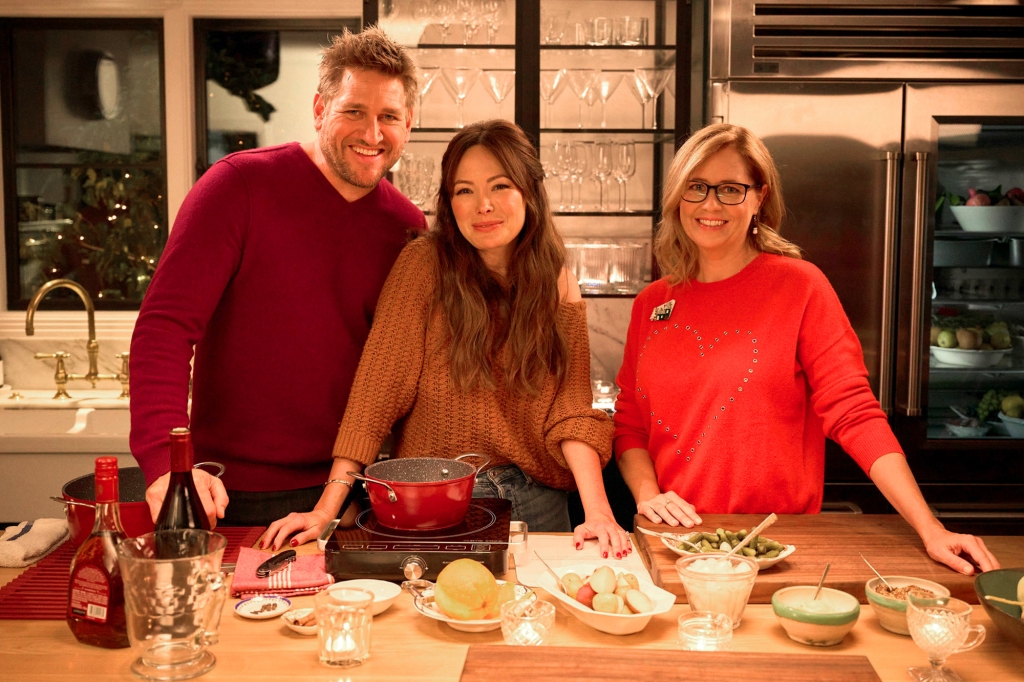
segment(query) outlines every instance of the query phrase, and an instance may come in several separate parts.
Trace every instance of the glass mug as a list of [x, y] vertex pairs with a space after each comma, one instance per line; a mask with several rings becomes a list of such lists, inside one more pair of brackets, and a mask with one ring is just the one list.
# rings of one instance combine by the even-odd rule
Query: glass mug
[[[975, 648], [985, 640], [986, 632], [984, 625], [971, 625], [972, 607], [961, 600], [947, 597], [924, 598], [912, 594], [908, 596], [907, 616], [908, 630], [915, 644], [927, 654], [931, 668], [912, 668], [908, 670], [911, 678], [923, 682], [962, 682], [962, 677], [943, 665], [949, 656]], [[968, 637], [973, 634], [969, 642]]]
[[147, 680], [178, 680], [196, 677], [210, 670], [217, 660], [206, 648], [218, 641], [218, 627], [226, 594], [224, 573], [219, 569], [227, 542], [225, 536], [205, 530], [176, 530], [155, 532], [121, 541], [117, 549], [124, 584], [127, 627], [130, 644], [137, 657], [130, 665], [132, 672]]

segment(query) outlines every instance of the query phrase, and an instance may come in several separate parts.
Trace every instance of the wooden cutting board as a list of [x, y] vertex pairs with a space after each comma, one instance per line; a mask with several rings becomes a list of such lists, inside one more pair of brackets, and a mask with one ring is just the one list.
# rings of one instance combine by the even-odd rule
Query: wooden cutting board
[[736, 652], [693, 652], [658, 649], [550, 647], [515, 647], [473, 644], [469, 646], [460, 682], [492, 682], [529, 680], [533, 682], [652, 680], [714, 680], [718, 682], [746, 682], [764, 677], [781, 682], [881, 682], [879, 677], [866, 657], [850, 655], [744, 653]]
[[[974, 604], [979, 603], [973, 588], [973, 576], [964, 576], [936, 563], [926, 553], [920, 539], [911, 527], [898, 515], [782, 515], [763, 535], [784, 544], [793, 544], [797, 549], [787, 559], [758, 574], [749, 603], [770, 603], [774, 591], [790, 585], [816, 585], [827, 562], [832, 562], [826, 585], [849, 593], [866, 604], [865, 582], [874, 576], [859, 554], [864, 555], [883, 576], [896, 575], [916, 577], [934, 581], [947, 587], [953, 596]], [[677, 602], [686, 603], [685, 591], [675, 569], [675, 561], [680, 557], [664, 546], [661, 539], [637, 532], [634, 539], [649, 566], [654, 582], [677, 596]], [[701, 529], [710, 532], [720, 527], [728, 530], [751, 529], [763, 520], [763, 515], [703, 515]], [[653, 523], [638, 514], [634, 520], [635, 525], [661, 532], [679, 532], [678, 528]], [[1019, 563], [1024, 563], [1024, 555], [1016, 557]], [[1003, 559], [1003, 566], [1014, 565]]]

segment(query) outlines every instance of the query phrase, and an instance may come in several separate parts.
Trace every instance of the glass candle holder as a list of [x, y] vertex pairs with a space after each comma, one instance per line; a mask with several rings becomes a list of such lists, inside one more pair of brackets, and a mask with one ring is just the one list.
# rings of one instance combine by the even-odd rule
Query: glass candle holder
[[507, 644], [517, 646], [539, 646], [547, 643], [555, 620], [555, 609], [552, 603], [539, 600], [531, 601], [512, 601], [504, 603], [501, 608], [501, 628], [504, 639]]
[[337, 587], [322, 591], [316, 595], [315, 607], [318, 630], [320, 662], [330, 666], [346, 667], [359, 665], [370, 657], [370, 637], [372, 618], [373, 593], [363, 589]]
[[680, 616], [678, 620], [678, 635], [681, 649], [691, 651], [727, 651], [732, 649], [732, 633], [733, 627], [731, 619], [727, 615], [708, 611], [693, 611]]

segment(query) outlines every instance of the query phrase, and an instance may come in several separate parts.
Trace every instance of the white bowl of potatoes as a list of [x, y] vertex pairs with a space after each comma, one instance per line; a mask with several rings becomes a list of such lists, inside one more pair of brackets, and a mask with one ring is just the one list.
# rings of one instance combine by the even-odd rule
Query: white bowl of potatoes
[[583, 564], [567, 567], [557, 567], [553, 570], [559, 575], [564, 591], [550, 573], [543, 573], [539, 584], [568, 609], [578, 620], [599, 631], [615, 635], [626, 635], [642, 631], [654, 616], [669, 612], [675, 602], [675, 595], [658, 587], [644, 574], [634, 574], [622, 569], [600, 564]]

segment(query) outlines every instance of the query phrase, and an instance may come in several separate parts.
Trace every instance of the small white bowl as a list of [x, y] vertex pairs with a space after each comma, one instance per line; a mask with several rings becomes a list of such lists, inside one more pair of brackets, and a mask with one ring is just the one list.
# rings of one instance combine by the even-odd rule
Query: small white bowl
[[[644, 574], [634, 574], [638, 580], [640, 591], [650, 599], [654, 608], [648, 613], [612, 614], [595, 611], [570, 597], [561, 590], [550, 573], [544, 572], [539, 581], [540, 585], [564, 606], [579, 620], [586, 625], [602, 632], [615, 635], [627, 635], [642, 631], [654, 616], [669, 612], [675, 603], [675, 595], [658, 587]], [[560, 577], [572, 571], [584, 579], [595, 571], [601, 564], [586, 564], [553, 569]], [[616, 573], [624, 572], [616, 569]]]
[[317, 635], [317, 624], [315, 620], [309, 625], [297, 625], [297, 620], [306, 616], [315, 610], [312, 608], [303, 608], [289, 611], [279, 617], [285, 623], [288, 628], [301, 635]]
[[812, 602], [817, 586], [793, 586], [777, 590], [772, 597], [773, 611], [789, 637], [795, 641], [812, 646], [831, 646], [839, 644], [845, 636], [854, 626], [859, 618], [860, 606], [856, 598], [843, 591], [823, 587], [817, 601], [829, 607], [829, 613], [820, 613], [806, 608], [806, 603]]
[[1024, 232], [1024, 207], [1012, 206], [951, 206], [950, 208], [956, 220], [965, 231], [984, 232]]
[[[768, 558], [756, 558], [759, 570], [764, 570], [784, 560], [796, 551], [795, 545], [787, 544], [784, 550], [779, 553], [776, 557]], [[682, 557], [687, 557], [699, 554], [698, 552], [685, 549], [681, 549], [670, 539], [663, 536], [660, 539], [666, 547], [676, 554]], [[716, 556], [716, 552], [706, 553], [708, 557], [712, 557]]]
[[244, 599], [235, 604], [234, 609], [235, 613], [244, 618], [260, 620], [278, 617], [291, 608], [291, 601], [283, 597], [272, 595], [266, 595]]
[[338, 588], [360, 588], [373, 593], [374, 597], [372, 609], [372, 615], [376, 616], [387, 610], [394, 602], [401, 592], [400, 586], [394, 583], [373, 579], [356, 579], [339, 582], [328, 587], [328, 591]]
[[964, 426], [947, 422], [945, 425], [946, 430], [956, 437], [965, 438], [979, 438], [985, 436], [991, 428], [991, 425], [987, 423], [981, 423], [976, 426]]
[[1008, 350], [1004, 349], [998, 350], [972, 350], [956, 348], [943, 348], [936, 346], [930, 346], [931, 352], [937, 361], [948, 365], [979, 368], [993, 366], [999, 363]]
[[[907, 601], [895, 599], [877, 592], [875, 586], [881, 582], [879, 577], [869, 579], [865, 586], [866, 597], [875, 612], [880, 625], [888, 631], [903, 635], [909, 635], [906, 613]], [[938, 596], [949, 597], [950, 593], [948, 589], [937, 583], [923, 579], [904, 576], [884, 576], [889, 585], [896, 589], [913, 585], [929, 590]]]
[[1001, 412], [997, 415], [1011, 436], [1015, 438], [1024, 438], [1024, 419], [1010, 417]]

